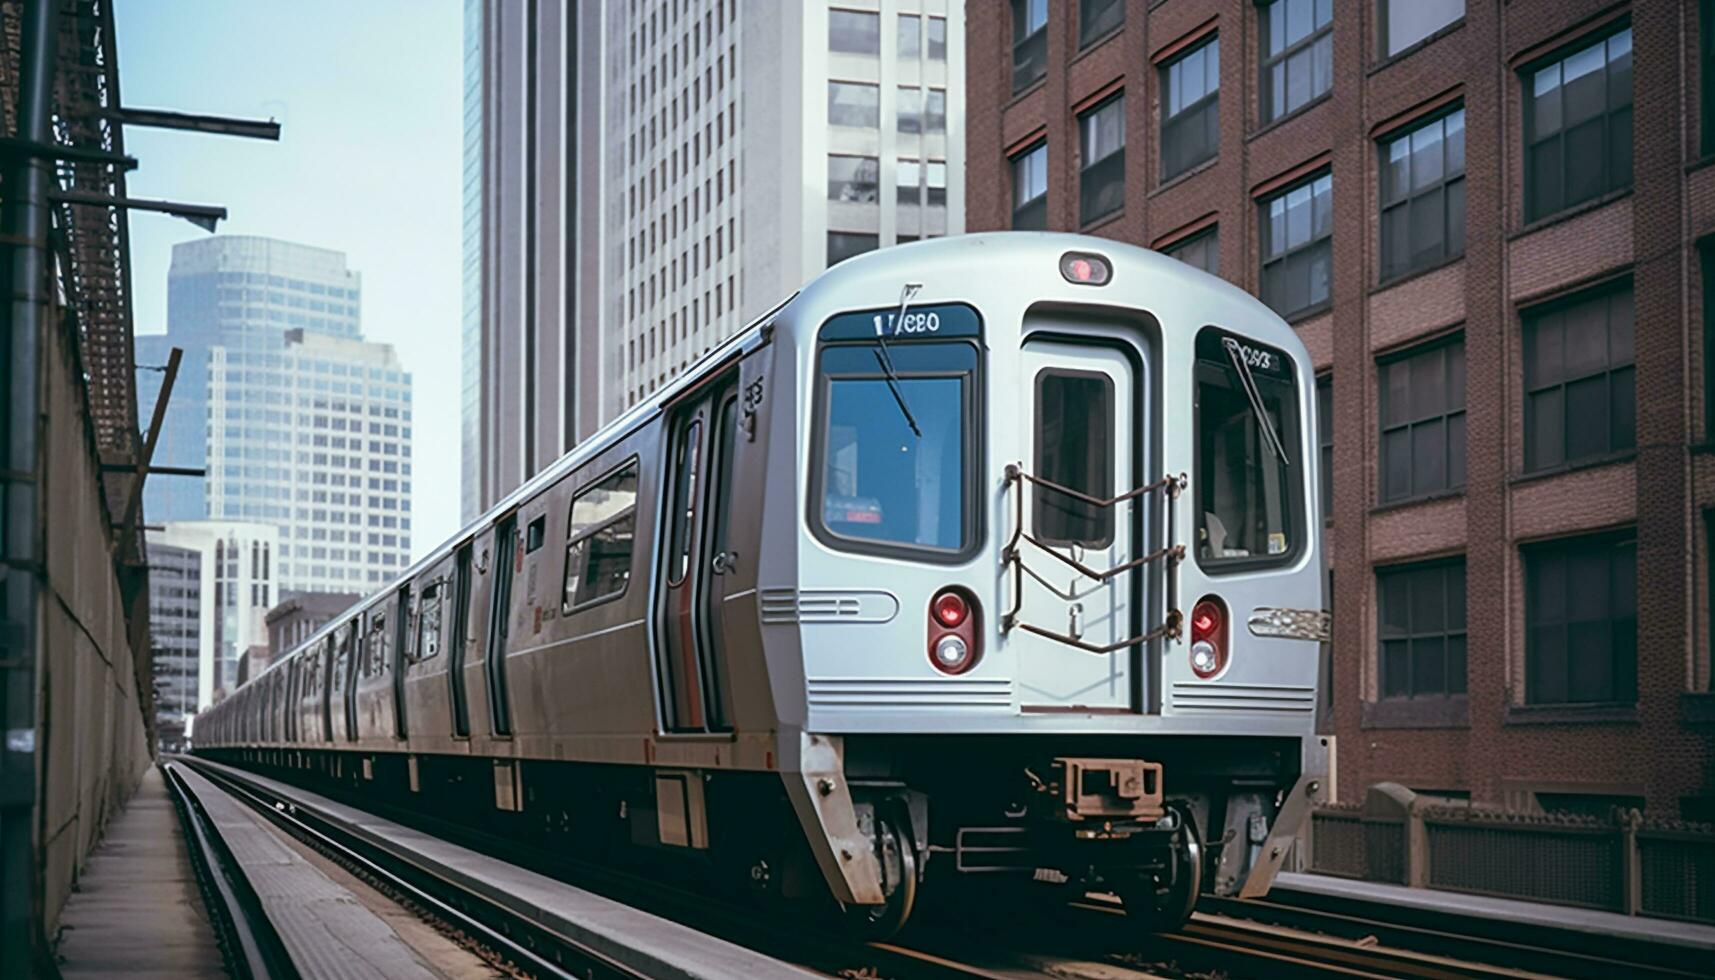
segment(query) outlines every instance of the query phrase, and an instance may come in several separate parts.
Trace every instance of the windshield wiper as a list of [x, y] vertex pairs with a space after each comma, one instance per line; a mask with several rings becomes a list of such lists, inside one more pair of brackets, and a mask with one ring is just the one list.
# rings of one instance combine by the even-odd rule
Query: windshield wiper
[[1264, 440], [1284, 465], [1291, 466], [1283, 444], [1267, 412], [1253, 376], [1243, 354], [1242, 347], [1236, 339], [1227, 336], [1223, 342], [1251, 406]]
[[[884, 320], [878, 315], [874, 320], [877, 342], [877, 348], [874, 353], [891, 393], [915, 437], [922, 438], [922, 433], [909, 408], [899, 383], [886, 342]], [[902, 288], [899, 310], [894, 320], [895, 328], [903, 322], [911, 298], [922, 288], [922, 283], [907, 283]]]

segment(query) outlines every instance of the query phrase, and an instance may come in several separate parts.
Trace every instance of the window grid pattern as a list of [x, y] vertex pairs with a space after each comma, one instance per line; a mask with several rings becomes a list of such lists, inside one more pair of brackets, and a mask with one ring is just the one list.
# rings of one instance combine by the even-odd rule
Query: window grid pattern
[[1525, 74], [1526, 186], [1526, 221], [1534, 221], [1632, 185], [1632, 73], [1631, 32], [1629, 27]]
[[1168, 180], [1215, 156], [1219, 145], [1219, 41], [1217, 37], [1210, 39], [1163, 66], [1160, 71], [1162, 90], [1162, 180]]
[[1466, 478], [1465, 385], [1465, 351], [1461, 337], [1386, 360], [1379, 367], [1381, 433], [1380, 499], [1385, 504], [1464, 487]]
[[1627, 450], [1635, 445], [1636, 431], [1633, 350], [1633, 294], [1629, 285], [1528, 315], [1523, 329], [1524, 355], [1525, 470], [1537, 471]]
[[1379, 669], [1379, 694], [1384, 699], [1460, 696], [1466, 692], [1466, 571], [1464, 558], [1377, 569]]
[[1113, 97], [1080, 116], [1082, 167], [1080, 175], [1080, 222], [1085, 225], [1120, 210], [1124, 204], [1124, 159], [1125, 137], [1124, 98], [1122, 93]]
[[1049, 0], [1012, 0], [1013, 34], [1012, 63], [1012, 90], [1016, 95], [1045, 76], [1047, 49], [1047, 9]]
[[1285, 318], [1323, 307], [1331, 298], [1331, 175], [1323, 172], [1260, 201], [1262, 280], [1261, 299]]
[[1465, 235], [1465, 199], [1464, 109], [1460, 109], [1381, 142], [1381, 193], [1381, 277], [1386, 281], [1463, 254]]
[[1629, 703], [1636, 701], [1637, 616], [1636, 601], [1636, 537], [1631, 531], [1618, 534], [1589, 536], [1528, 546], [1524, 549], [1526, 642], [1525, 697], [1530, 704]]
[[1332, 0], [1274, 0], [1259, 10], [1261, 64], [1260, 79], [1262, 122], [1283, 118], [1331, 90], [1333, 69], [1332, 26]]
[[1016, 230], [1044, 230], [1047, 226], [1047, 142], [1040, 142], [1012, 159], [1013, 185], [1013, 205], [1012, 228]]

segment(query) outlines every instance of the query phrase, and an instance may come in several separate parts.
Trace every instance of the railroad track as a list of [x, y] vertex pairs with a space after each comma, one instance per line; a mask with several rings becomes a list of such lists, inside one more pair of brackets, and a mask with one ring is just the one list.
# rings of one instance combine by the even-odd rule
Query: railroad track
[[[482, 950], [496, 962], [513, 971], [548, 980], [647, 980], [649, 976], [591, 946], [546, 928], [528, 916], [453, 881], [430, 874], [395, 857], [295, 801], [265, 791], [249, 781], [235, 779], [218, 768], [192, 764], [197, 773], [228, 794], [251, 807], [288, 834], [331, 859], [374, 886]], [[259, 977], [295, 977], [288, 957], [283, 970], [276, 961], [271, 972], [251, 973]], [[170, 781], [195, 804], [195, 796], [167, 762]], [[248, 909], [247, 921], [256, 926], [259, 904]], [[228, 861], [228, 877], [243, 877]]]
[[[1260, 904], [1206, 900], [1184, 932], [1138, 936], [1116, 901], [1094, 896], [1071, 904], [1071, 915], [1055, 917], [1052, 939], [1044, 949], [1022, 949], [1020, 930], [991, 930], [967, 921], [938, 929], [933, 922], [895, 942], [864, 943], [809, 924], [783, 929], [775, 916], [759, 916], [756, 907], [710, 900], [708, 894], [578, 861], [546, 858], [540, 850], [424, 815], [370, 806], [374, 812], [778, 958], [832, 976], [862, 980], [1018, 980], [1045, 977], [1114, 980], [1166, 976], [1300, 977], [1512, 978], [1549, 975], [1632, 975], [1612, 961], [1583, 960], [1590, 973], [1566, 971], [1564, 958], [1536, 963], [1531, 956], [1549, 951], [1517, 944], [1505, 951], [1485, 942], [1460, 946], [1456, 935], [1381, 930], [1348, 918], [1339, 923], [1302, 909], [1291, 923], [1248, 917]], [[491, 940], [522, 973], [551, 977], [568, 976], [577, 951], [552, 951], [561, 936], [528, 934], [535, 926], [478, 895], [471, 910], [440, 895], [447, 883], [405, 881], [400, 888], [429, 888], [423, 900], [412, 899], [452, 926], [485, 946]], [[301, 840], [391, 886], [393, 861], [289, 798], [271, 795], [249, 780], [231, 778], [217, 767], [196, 765], [197, 771], [247, 802]], [[613, 963], [620, 972], [595, 976], [638, 976]], [[406, 878], [423, 872], [405, 867]]]

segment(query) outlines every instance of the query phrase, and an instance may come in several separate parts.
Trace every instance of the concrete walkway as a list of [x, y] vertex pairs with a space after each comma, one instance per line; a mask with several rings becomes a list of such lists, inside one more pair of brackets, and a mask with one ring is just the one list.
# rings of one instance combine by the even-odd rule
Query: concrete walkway
[[57, 952], [64, 978], [129, 977], [194, 978], [226, 976], [221, 954], [202, 902], [177, 815], [158, 768], [150, 766], [131, 802], [111, 823], [62, 913]]

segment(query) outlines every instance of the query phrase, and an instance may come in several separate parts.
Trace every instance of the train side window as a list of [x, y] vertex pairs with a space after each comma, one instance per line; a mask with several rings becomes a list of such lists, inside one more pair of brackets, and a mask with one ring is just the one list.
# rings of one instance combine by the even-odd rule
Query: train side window
[[427, 585], [418, 597], [416, 630], [415, 659], [422, 662], [431, 659], [439, 654], [441, 642], [444, 579], [436, 579]]
[[534, 552], [540, 548], [544, 542], [545, 536], [545, 515], [537, 518], [529, 523], [526, 534], [525, 553], [529, 554]]
[[[563, 612], [569, 612], [625, 594], [631, 573], [635, 533], [639, 462], [635, 457], [578, 492], [572, 501], [568, 523], [568, 536], [563, 584]], [[675, 538], [674, 556], [682, 555], [680, 537]], [[675, 535], [682, 533], [675, 524]]]
[[689, 569], [696, 500], [696, 487], [701, 445], [701, 418], [683, 427], [675, 452], [674, 485], [669, 517], [672, 534], [669, 555], [669, 585], [676, 585], [682, 582]]
[[1077, 544], [1104, 550], [1112, 543], [1114, 533], [1113, 508], [1078, 498], [1075, 493], [1105, 501], [1114, 495], [1113, 422], [1114, 394], [1112, 380], [1105, 375], [1051, 368], [1038, 374], [1036, 381], [1034, 475], [1073, 493], [1038, 483], [1033, 489], [1033, 526], [1036, 537], [1045, 543], [1061, 545]]
[[389, 635], [386, 626], [386, 614], [375, 614], [370, 621], [370, 637], [365, 646], [367, 656], [364, 659], [364, 668], [363, 672], [365, 676], [378, 676], [386, 673], [388, 660], [387, 652]]

